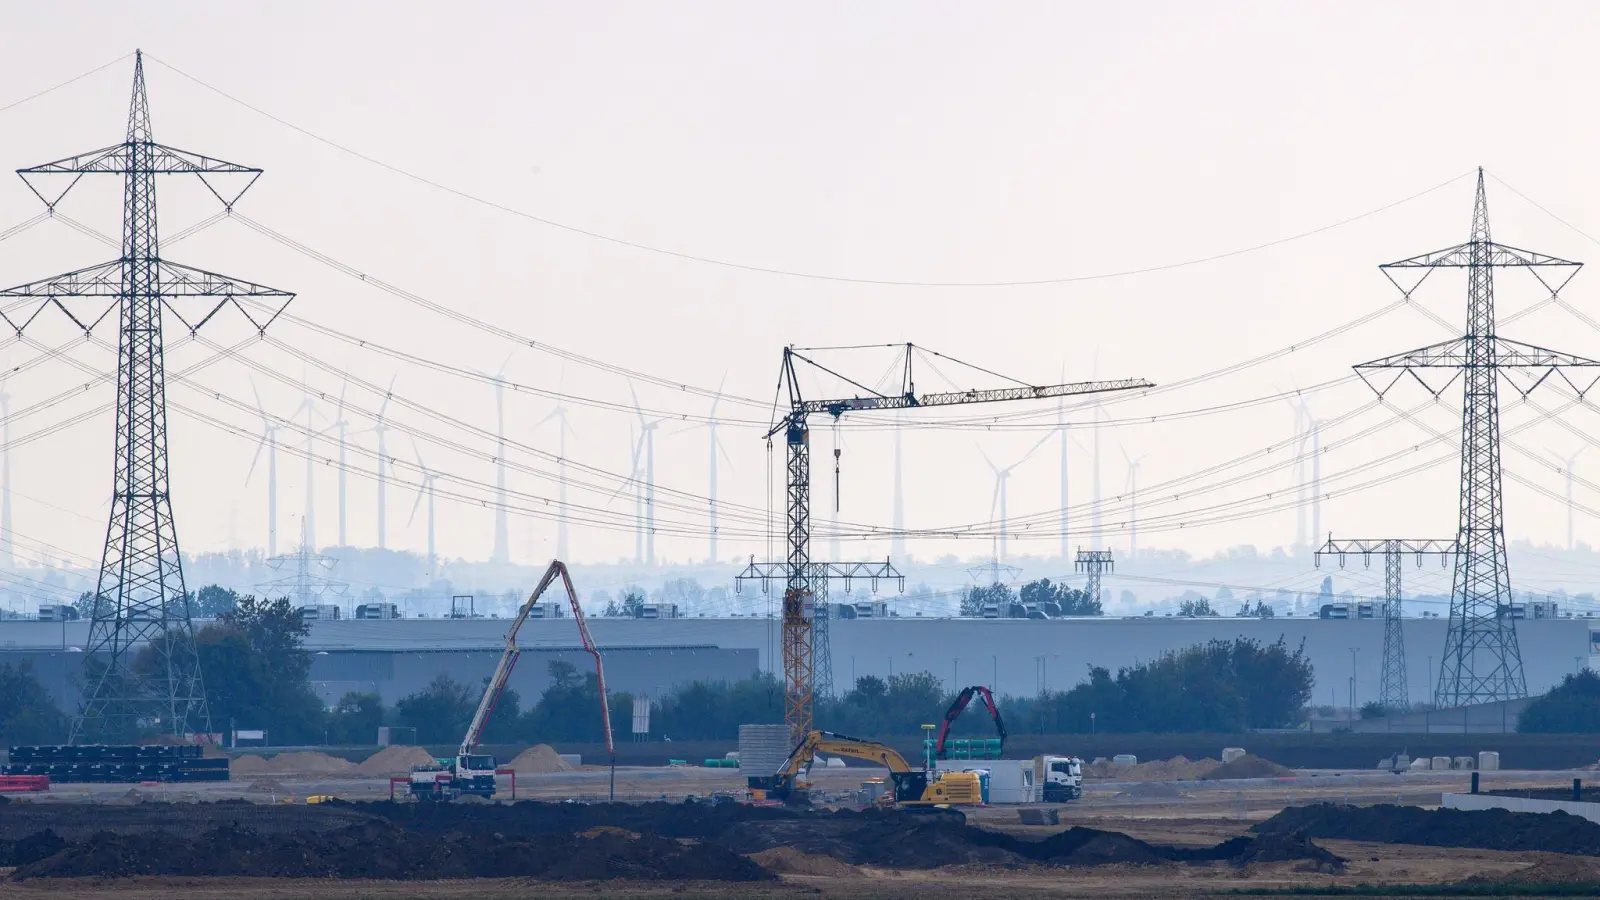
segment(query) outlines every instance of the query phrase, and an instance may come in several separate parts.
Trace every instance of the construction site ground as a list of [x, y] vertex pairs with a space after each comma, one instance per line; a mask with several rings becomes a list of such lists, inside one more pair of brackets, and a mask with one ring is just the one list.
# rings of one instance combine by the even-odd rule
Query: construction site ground
[[[117, 896], [123, 900], [346, 898], [509, 898], [578, 896], [708, 898], [817, 896], [847, 898], [1193, 897], [1266, 890], [1348, 890], [1361, 885], [1436, 885], [1511, 878], [1532, 866], [1565, 882], [1600, 879], [1587, 856], [1315, 838], [1316, 845], [1346, 860], [1341, 872], [1299, 860], [1256, 862], [1174, 862], [1031, 866], [981, 861], [935, 867], [859, 864], [801, 854], [779, 867], [776, 881], [471, 879], [424, 880], [142, 876], [128, 877], [39, 877], [0, 883], [0, 899], [30, 897], [68, 898]], [[1082, 800], [1058, 806], [1060, 826], [1022, 826], [1016, 807], [994, 806], [968, 811], [970, 824], [1032, 842], [1080, 825], [1176, 848], [1206, 848], [1241, 836], [1287, 807], [1323, 803], [1436, 807], [1443, 791], [1467, 791], [1470, 772], [1420, 772], [1398, 775], [1369, 771], [1299, 771], [1288, 777], [1223, 781], [1121, 781], [1101, 778], [1088, 783]], [[96, 824], [95, 807], [138, 807], [141, 814], [195, 821], [193, 803], [232, 799], [279, 806], [303, 804], [306, 796], [329, 795], [356, 802], [387, 798], [388, 778], [280, 775], [185, 786], [63, 785], [0, 808], [0, 826], [42, 816], [83, 832]], [[619, 767], [616, 772], [617, 800], [639, 802], [742, 791], [745, 779], [739, 771], [688, 767]], [[604, 766], [517, 777], [518, 798], [604, 800], [611, 774]], [[1506, 791], [1569, 787], [1573, 778], [1600, 777], [1594, 770], [1482, 773], [1483, 788]], [[854, 767], [813, 769], [814, 790], [841, 795], [885, 771]], [[1391, 888], [1384, 896], [1408, 896]]]

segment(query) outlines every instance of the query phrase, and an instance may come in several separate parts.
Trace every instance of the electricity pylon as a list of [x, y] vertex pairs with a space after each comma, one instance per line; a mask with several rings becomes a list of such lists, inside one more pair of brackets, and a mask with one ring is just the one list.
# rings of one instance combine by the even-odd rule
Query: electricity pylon
[[1442, 566], [1457, 555], [1458, 547], [1455, 540], [1359, 539], [1335, 540], [1330, 536], [1326, 544], [1313, 554], [1318, 568], [1324, 555], [1336, 556], [1342, 568], [1348, 554], [1362, 554], [1364, 564], [1370, 567], [1372, 553], [1381, 553], [1384, 559], [1385, 571], [1384, 637], [1380, 689], [1380, 703], [1390, 712], [1402, 712], [1410, 706], [1407, 682], [1402, 620], [1402, 582], [1400, 562], [1404, 555], [1413, 555], [1419, 568], [1424, 555], [1437, 555]]
[[[1525, 697], [1526, 683], [1510, 606], [1512, 597], [1504, 535], [1498, 389], [1501, 376], [1523, 397], [1545, 382], [1564, 383], [1579, 398], [1600, 380], [1600, 362], [1503, 338], [1496, 333], [1493, 271], [1499, 267], [1523, 268], [1533, 274], [1554, 299], [1583, 264], [1491, 241], [1483, 172], [1479, 168], [1470, 240], [1465, 243], [1380, 266], [1381, 270], [1408, 299], [1436, 268], [1465, 268], [1468, 276], [1466, 329], [1463, 337], [1355, 366], [1355, 370], [1380, 397], [1408, 374], [1437, 398], [1459, 377], [1463, 385], [1459, 524], [1447, 638], [1433, 700], [1441, 708]], [[1423, 377], [1429, 370], [1450, 370], [1444, 383], [1436, 388]], [[1406, 288], [1395, 277], [1410, 271], [1417, 280]], [[1509, 376], [1520, 372], [1529, 379], [1521, 386]], [[1555, 270], [1549, 279], [1541, 272]]]
[[1079, 549], [1076, 558], [1076, 571], [1087, 574], [1085, 592], [1091, 602], [1099, 602], [1101, 597], [1103, 573], [1115, 570], [1112, 550], [1086, 550]]
[[[81, 178], [92, 175], [124, 176], [123, 228], [120, 258], [0, 292], [11, 305], [0, 317], [20, 334], [46, 306], [55, 306], [87, 334], [115, 309], [119, 324], [116, 452], [111, 513], [93, 605], [82, 705], [72, 724], [70, 740], [123, 738], [143, 728], [187, 735], [195, 725], [209, 733], [210, 719], [196, 653], [170, 494], [162, 323], [164, 308], [192, 333], [230, 304], [262, 332], [272, 319], [258, 321], [244, 302], [282, 301], [278, 313], [294, 294], [165, 260], [159, 253], [155, 175], [194, 174], [230, 210], [262, 171], [163, 145], [153, 141], [141, 55], [137, 54], [125, 141], [113, 146], [17, 171], [51, 210]], [[70, 175], [68, 187], [52, 197], [41, 193], [28, 176]], [[110, 300], [108, 308], [86, 315], [59, 301], [65, 297]], [[183, 297], [207, 297], [197, 319], [186, 318], [174, 301]], [[223, 175], [246, 179], [239, 192], [222, 192]], [[146, 647], [152, 655], [132, 664]]]

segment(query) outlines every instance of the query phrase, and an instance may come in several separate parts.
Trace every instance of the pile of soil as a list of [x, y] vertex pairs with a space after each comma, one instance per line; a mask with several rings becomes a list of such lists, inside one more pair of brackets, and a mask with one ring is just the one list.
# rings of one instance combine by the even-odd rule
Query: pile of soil
[[977, 829], [947, 819], [900, 811], [869, 810], [744, 823], [711, 840], [739, 853], [754, 854], [785, 846], [811, 856], [826, 856], [848, 864], [910, 869], [926, 869], [949, 865], [1025, 866], [1036, 863], [1055, 866], [1144, 865], [1172, 862], [1227, 861], [1242, 865], [1268, 858], [1332, 860], [1338, 859], [1302, 837], [1296, 841], [1275, 837], [1239, 838], [1208, 848], [1184, 848], [1150, 844], [1119, 832], [1075, 827], [1038, 841]]
[[1474, 885], [1487, 884], [1579, 884], [1600, 885], [1600, 865], [1594, 860], [1583, 857], [1552, 855], [1520, 870], [1496, 876], [1480, 875], [1467, 879], [1464, 884]]
[[382, 749], [355, 766], [355, 772], [360, 775], [378, 777], [407, 774], [416, 766], [432, 765], [435, 761], [433, 755], [423, 748], [414, 746], [394, 745]]
[[16, 867], [28, 865], [50, 857], [66, 848], [67, 842], [52, 830], [47, 829], [15, 841], [0, 841], [0, 866]]
[[264, 777], [254, 780], [246, 789], [247, 792], [258, 793], [284, 793], [286, 789], [282, 784], [269, 777]]
[[586, 837], [570, 834], [530, 841], [499, 836], [420, 835], [386, 822], [371, 822], [320, 835], [287, 834], [270, 836], [231, 826], [209, 830], [192, 839], [163, 832], [129, 835], [101, 833], [18, 868], [12, 878], [168, 876], [326, 877], [406, 880], [483, 877], [528, 877], [549, 880], [598, 880], [616, 878], [651, 880], [765, 881], [776, 878], [757, 863], [710, 844], [687, 844], [650, 835], [630, 836], [609, 831]]
[[1592, 856], [1600, 855], [1600, 824], [1563, 812], [1523, 813], [1497, 809], [1479, 810], [1434, 809], [1387, 804], [1359, 807], [1323, 803], [1288, 808], [1252, 829], [1261, 834], [1301, 832], [1309, 837], [1336, 838], [1377, 842], [1516, 851], [1539, 851]]
[[1223, 764], [1215, 759], [1190, 760], [1180, 755], [1168, 760], [1156, 760], [1125, 767], [1119, 767], [1109, 762], [1087, 764], [1082, 771], [1086, 777], [1129, 782], [1195, 780], [1203, 778]]
[[1315, 844], [1303, 833], [1269, 833], [1255, 838], [1239, 838], [1218, 846], [1219, 850], [1228, 844], [1238, 843], [1236, 851], [1228, 854], [1229, 861], [1238, 866], [1260, 863], [1291, 861], [1304, 861], [1312, 864], [1308, 870], [1327, 872], [1343, 872], [1346, 860]]
[[249, 754], [241, 756], [230, 763], [230, 779], [252, 778], [261, 774], [286, 775], [350, 775], [356, 767], [350, 761], [313, 751], [284, 753], [267, 758]]
[[858, 870], [853, 866], [828, 856], [811, 855], [788, 847], [778, 847], [749, 856], [749, 857], [767, 871], [777, 874], [786, 874], [841, 877], [857, 874]]
[[546, 744], [537, 744], [523, 751], [508, 764], [510, 768], [514, 769], [519, 775], [574, 771], [574, 767], [561, 758], [552, 747]]
[[1254, 755], [1247, 754], [1231, 761], [1217, 766], [1201, 777], [1206, 780], [1282, 777], [1292, 776], [1294, 772], [1290, 769]]

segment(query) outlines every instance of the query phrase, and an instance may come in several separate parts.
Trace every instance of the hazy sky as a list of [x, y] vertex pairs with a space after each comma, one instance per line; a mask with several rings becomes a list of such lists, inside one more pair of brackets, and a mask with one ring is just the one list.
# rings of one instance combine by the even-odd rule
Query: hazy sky
[[[1506, 182], [1578, 227], [1600, 235], [1597, 126], [1582, 102], [1596, 93], [1596, 12], [1587, 4], [1531, 4], [1510, 17], [1491, 3], [1188, 4], [288, 3], [176, 4], [33, 4], [7, 10], [8, 52], [0, 57], [0, 107], [143, 47], [157, 140], [266, 169], [239, 212], [357, 270], [521, 337], [669, 380], [770, 403], [782, 347], [913, 342], [1032, 383], [1141, 375], [1165, 386], [1285, 348], [1385, 307], [1399, 297], [1375, 266], [1467, 238], [1474, 166], [1486, 166], [1496, 238], [1582, 261], [1595, 244], [1516, 196]], [[1127, 548], [1127, 455], [1139, 458], [1140, 545], [1198, 552], [1294, 540], [1296, 477], [1288, 401], [1220, 408], [1348, 377], [1349, 365], [1450, 337], [1430, 317], [1403, 307], [1316, 345], [1234, 373], [1105, 407], [1100, 463], [1106, 542]], [[625, 378], [449, 319], [341, 274], [236, 222], [224, 221], [167, 250], [169, 258], [300, 292], [290, 312], [319, 326], [449, 366], [498, 370], [520, 385], [626, 406]], [[182, 543], [191, 551], [266, 544], [266, 459], [246, 486], [260, 418], [215, 396], [252, 404], [252, 376], [270, 415], [295, 416], [301, 396], [272, 373], [338, 396], [340, 379], [267, 342], [170, 385], [175, 500]], [[1367, 387], [1346, 381], [1308, 397], [1322, 430], [1323, 530], [1353, 536], [1450, 537], [1455, 531], [1459, 390], [1417, 414], [1429, 430], [1374, 407]], [[414, 485], [412, 429], [441, 479], [436, 538], [442, 555], [486, 558], [492, 544], [492, 466], [495, 396], [489, 386], [278, 322], [269, 335], [369, 384], [395, 383], [387, 450]], [[98, 558], [111, 473], [110, 413], [54, 428], [113, 399], [106, 382], [11, 423], [17, 530], [38, 557]], [[1049, 431], [912, 428], [903, 432], [909, 528], [975, 526], [966, 540], [912, 540], [915, 555], [991, 553], [994, 477], [980, 453], [1009, 466]], [[24, 167], [121, 140], [132, 59], [0, 114], [0, 168]], [[591, 467], [568, 497], [602, 525], [572, 527], [572, 556], [589, 561], [631, 556], [633, 413], [572, 402], [568, 456]], [[1504, 390], [1507, 478], [1510, 536], [1565, 544], [1564, 482], [1547, 450], [1569, 455], [1583, 442]], [[1141, 275], [1014, 287], [895, 286], [768, 274], [632, 249], [501, 212], [365, 162], [208, 91], [169, 65], [299, 127], [406, 171], [519, 211], [644, 245], [756, 267], [882, 282], [996, 282], [1056, 279], [1163, 266], [1305, 233], [1450, 184], [1371, 217], [1259, 252]], [[764, 552], [767, 469], [763, 406], [723, 400], [722, 557]], [[669, 421], [654, 432], [659, 557], [704, 557], [707, 432]], [[891, 524], [892, 436], [864, 415], [842, 427], [842, 520], [882, 529]], [[1050, 440], [1009, 478], [1009, 519], [1032, 527], [1009, 543], [1012, 557], [1057, 551], [1059, 442]], [[511, 523], [513, 560], [553, 555], [556, 463], [513, 446]], [[0, 244], [0, 282], [21, 283], [110, 257], [114, 250], [49, 221]], [[1504, 335], [1600, 358], [1600, 333], [1551, 305], [1505, 327]], [[349, 540], [376, 543], [376, 495], [369, 433], [352, 438]], [[509, 439], [555, 454], [554, 400], [513, 390], [505, 403]], [[8, 380], [13, 411], [84, 384], [91, 376], [55, 359]], [[305, 462], [285, 450], [279, 454], [279, 549], [294, 544], [305, 499]], [[62, 212], [113, 236], [120, 225], [117, 183], [82, 183]], [[161, 182], [165, 235], [210, 216], [217, 205], [196, 183]], [[1089, 544], [1092, 455], [1072, 446], [1070, 542]], [[389, 488], [389, 545], [423, 550], [424, 512], [408, 523], [415, 488]], [[1443, 272], [1418, 294], [1419, 304], [1459, 328], [1464, 279]], [[58, 314], [0, 353], [17, 366], [74, 337]], [[972, 407], [917, 419], [1049, 424], [1054, 408]], [[705, 415], [706, 397], [639, 381], [640, 404], [679, 415]], [[816, 421], [817, 519], [831, 507], [833, 431]], [[1498, 282], [1502, 321], [1543, 297], [1536, 281], [1512, 272]], [[0, 184], [0, 230], [38, 213], [40, 203], [17, 181]], [[316, 471], [318, 543], [335, 541], [335, 469]], [[1005, 382], [941, 362], [917, 387], [985, 387]], [[818, 354], [870, 383], [891, 368], [887, 354]], [[169, 330], [170, 370], [199, 364], [212, 350]], [[369, 428], [380, 399], [352, 384], [350, 431]], [[1580, 275], [1564, 296], [1597, 318], [1595, 276]], [[201, 332], [221, 345], [249, 336], [236, 313]], [[69, 356], [104, 373], [114, 357], [91, 344]], [[845, 543], [845, 556], [881, 557], [888, 540]], [[1069, 411], [1075, 438], [1091, 447], [1089, 411]], [[1563, 414], [1584, 433], [1600, 420], [1582, 406]], [[1577, 536], [1593, 541], [1598, 524], [1580, 510]], [[1394, 395], [1408, 410], [1428, 398], [1416, 387]], [[1600, 496], [1579, 484], [1577, 502], [1600, 509]], [[329, 426], [332, 402], [319, 404], [315, 429]]]

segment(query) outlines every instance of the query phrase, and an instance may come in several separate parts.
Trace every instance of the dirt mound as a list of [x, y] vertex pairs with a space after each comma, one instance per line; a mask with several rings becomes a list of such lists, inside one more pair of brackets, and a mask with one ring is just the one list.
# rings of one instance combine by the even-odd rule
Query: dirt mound
[[574, 767], [561, 758], [552, 747], [546, 744], [537, 744], [523, 751], [508, 764], [519, 774], [537, 774], [574, 771]]
[[1200, 778], [1207, 780], [1280, 777], [1293, 776], [1293, 770], [1256, 756], [1248, 754], [1223, 764], [1219, 764]]
[[283, 753], [267, 758], [248, 754], [233, 760], [230, 766], [230, 778], [239, 779], [264, 774], [299, 776], [314, 775], [352, 775], [356, 767], [350, 762], [317, 751]]
[[1542, 851], [1591, 856], [1600, 855], [1600, 825], [1564, 812], [1522, 813], [1498, 809], [1478, 810], [1434, 809], [1386, 804], [1363, 807], [1323, 804], [1290, 807], [1252, 829], [1262, 834], [1302, 832], [1309, 837], [1336, 838], [1377, 842], [1516, 851]]
[[[1235, 839], [1238, 849], [1227, 856], [1228, 861], [1239, 866], [1260, 863], [1291, 861], [1305, 861], [1313, 864], [1312, 870], [1326, 872], [1343, 871], [1346, 860], [1315, 844], [1303, 833], [1275, 833], [1253, 838]], [[1225, 842], [1218, 850], [1234, 842]]]
[[260, 793], [282, 793], [286, 790], [284, 785], [269, 777], [255, 779], [246, 789], [247, 792]]
[[811, 855], [788, 847], [778, 847], [749, 856], [761, 867], [772, 873], [783, 874], [842, 877], [857, 874], [858, 868], [828, 856]]
[[382, 749], [355, 766], [355, 772], [360, 775], [377, 777], [408, 774], [414, 766], [431, 765], [436, 761], [430, 752], [420, 747], [400, 745], [394, 745]]
[[1084, 776], [1115, 781], [1127, 781], [1131, 782], [1193, 780], [1202, 779], [1221, 765], [1220, 761], [1212, 759], [1191, 760], [1181, 755], [1167, 760], [1156, 760], [1125, 767], [1116, 766], [1108, 762], [1088, 764], [1084, 768]]
[[1600, 864], [1591, 858], [1563, 855], [1552, 855], [1520, 870], [1495, 876], [1479, 875], [1466, 880], [1464, 884], [1583, 884], [1600, 885]]
[[192, 839], [162, 832], [126, 835], [102, 832], [18, 869], [13, 878], [167, 876], [327, 877], [407, 880], [482, 877], [529, 877], [550, 880], [600, 880], [604, 879], [754, 881], [776, 878], [753, 861], [708, 844], [687, 844], [650, 835], [634, 837], [609, 832], [586, 838], [575, 835], [545, 836], [535, 841], [499, 836], [421, 836], [387, 822], [371, 822], [320, 835], [284, 834], [270, 836], [232, 826], [209, 830]]
[[18, 867], [28, 865], [50, 857], [67, 846], [67, 842], [51, 830], [47, 829], [16, 841], [0, 842], [0, 866]]

